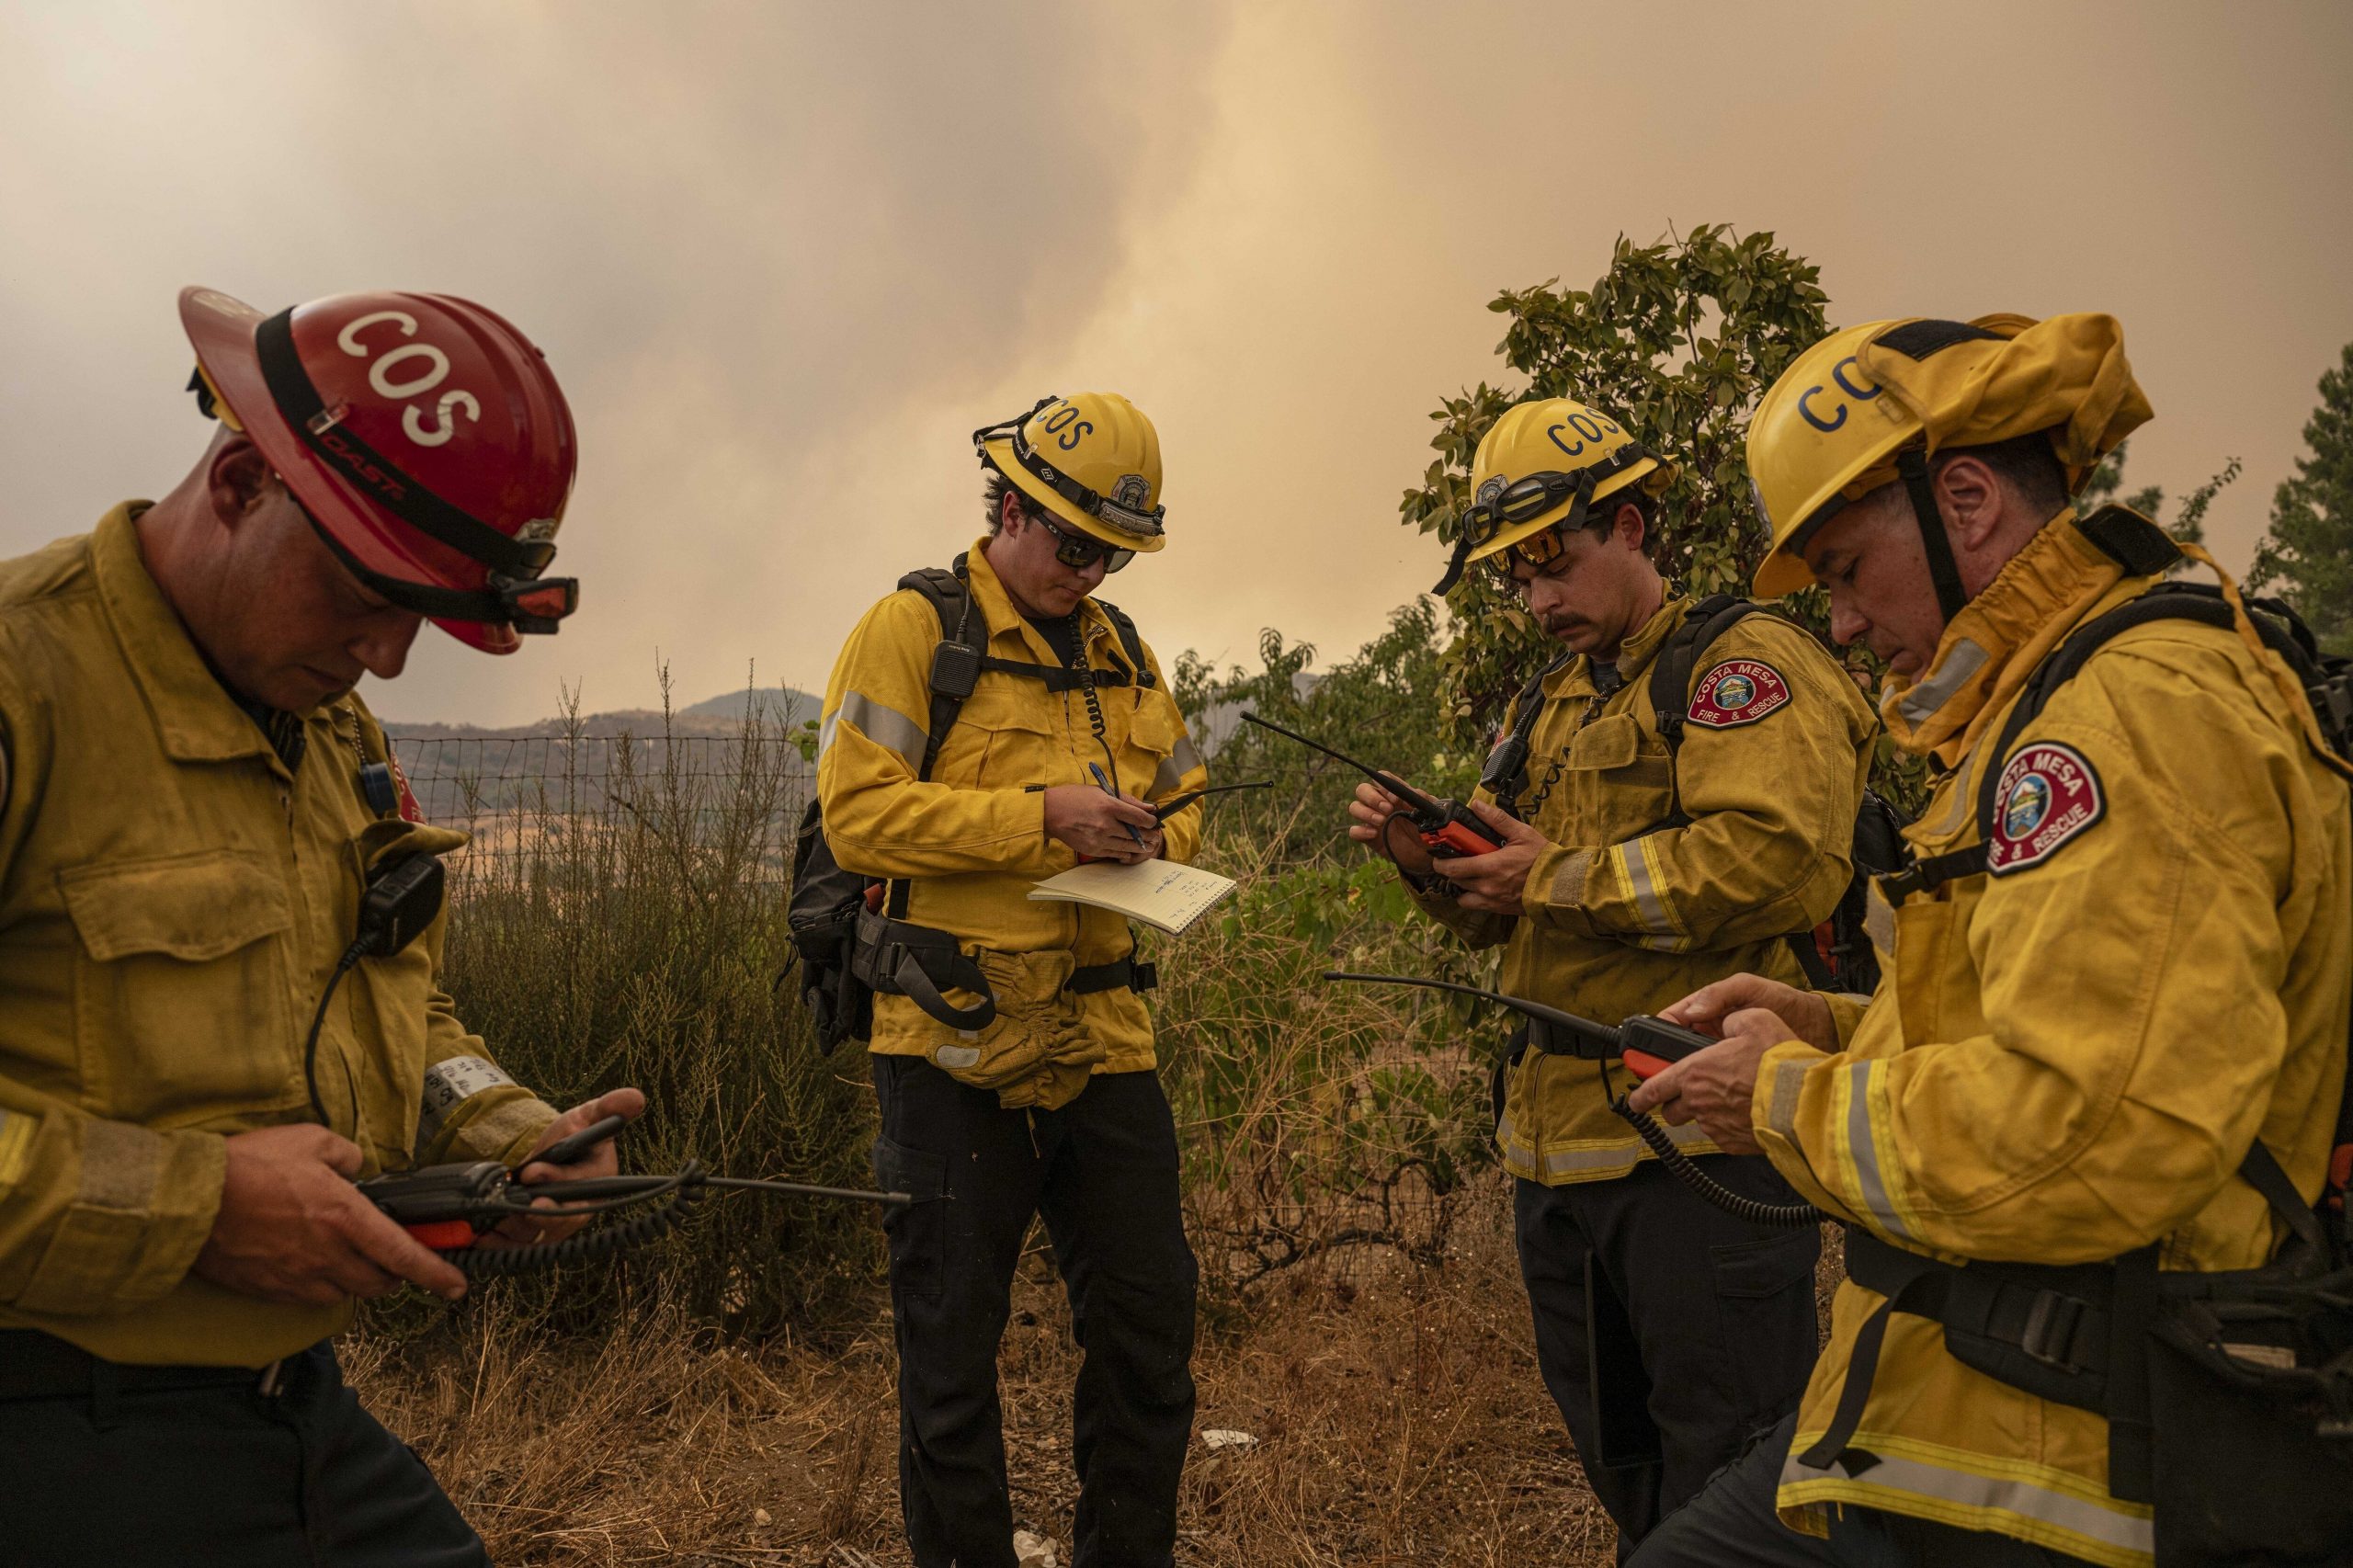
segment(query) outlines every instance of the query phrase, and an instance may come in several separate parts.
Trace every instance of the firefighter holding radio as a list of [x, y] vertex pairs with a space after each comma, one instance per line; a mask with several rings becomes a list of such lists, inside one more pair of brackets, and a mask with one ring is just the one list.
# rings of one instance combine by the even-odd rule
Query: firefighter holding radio
[[1800, 1410], [1645, 1543], [1641, 1565], [1921, 1564], [1971, 1568], [2341, 1563], [2353, 1536], [2353, 1262], [2342, 1208], [2353, 1121], [2344, 1085], [2353, 976], [2353, 822], [2347, 811], [2353, 668], [2322, 654], [2286, 606], [2166, 574], [2207, 555], [2120, 506], [2080, 514], [2069, 500], [2103, 457], [2153, 415], [2111, 316], [2083, 314], [1881, 321], [1837, 332], [1800, 357], [1759, 404], [1748, 460], [1774, 537], [1758, 591], [1824, 585], [1841, 642], [1867, 642], [1892, 670], [1881, 709], [1896, 744], [1936, 761], [1938, 778], [1899, 872], [1882, 881], [1895, 920], [1888, 977], [1868, 1006], [1742, 975], [1701, 990], [1666, 1016], [1724, 1037], [1644, 1084], [1632, 1104], [1767, 1154], [1807, 1199], [1846, 1223], [1846, 1265], [1827, 1345]]
[[[1352, 836], [1394, 858], [1424, 910], [1476, 947], [1505, 945], [1501, 990], [1597, 1018], [1654, 1012], [1707, 982], [1752, 969], [1794, 983], [1869, 983], [1830, 970], [1816, 932], [1850, 895], [1849, 849], [1876, 728], [1868, 706], [1839, 665], [1804, 629], [1743, 601], [1676, 595], [1654, 560], [1661, 500], [1673, 467], [1606, 415], [1564, 398], [1513, 407], [1480, 442], [1471, 506], [1443, 592], [1468, 564], [1492, 571], [1564, 651], [1520, 696], [1472, 805], [1498, 849], [1434, 861], [1389, 792], [1369, 783], [1352, 806]], [[1713, 1209], [1672, 1179], [1615, 1113], [1604, 1054], [1536, 1022], [1522, 1027], [1497, 1072], [1497, 1144], [1516, 1183], [1516, 1233], [1543, 1376], [1626, 1551], [1736, 1452], [1744, 1437], [1793, 1406], [1815, 1352], [1815, 1232], [1768, 1229]], [[1790, 1201], [1789, 1187], [1764, 1161], [1719, 1157], [1703, 1162], [1727, 1187], [1765, 1202]], [[1687, 1127], [1677, 1140], [1689, 1154], [1714, 1155], [1717, 1148]]]
[[[162, 500], [118, 505], [89, 532], [0, 565], [0, 1557], [48, 1564], [483, 1564], [483, 1546], [417, 1459], [358, 1406], [327, 1346], [362, 1298], [412, 1284], [454, 1298], [465, 1278], [358, 1195], [354, 1178], [448, 1159], [521, 1164], [560, 1136], [643, 1104], [626, 1088], [561, 1116], [500, 1071], [439, 987], [438, 862], [464, 835], [426, 824], [355, 682], [397, 676], [424, 619], [485, 653], [508, 653], [572, 612], [574, 583], [546, 574], [575, 463], [571, 415], [540, 352], [501, 317], [449, 296], [372, 292], [322, 300], [268, 317], [217, 291], [187, 290], [179, 309], [199, 365], [189, 388], [221, 426], [195, 468]], [[609, 1142], [560, 1174], [591, 1176], [617, 1168]], [[516, 1221], [503, 1240], [527, 1242], [553, 1228]]]

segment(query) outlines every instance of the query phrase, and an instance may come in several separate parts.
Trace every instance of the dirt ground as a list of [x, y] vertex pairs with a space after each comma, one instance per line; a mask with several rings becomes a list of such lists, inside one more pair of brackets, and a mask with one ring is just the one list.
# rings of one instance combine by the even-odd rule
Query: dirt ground
[[[1439, 1268], [1359, 1249], [1275, 1278], [1241, 1307], [1206, 1316], [1195, 1364], [1200, 1403], [1184, 1487], [1178, 1562], [1193, 1565], [1603, 1564], [1613, 1539], [1538, 1379], [1499, 1179], [1453, 1230], [1460, 1240]], [[373, 1410], [425, 1456], [505, 1564], [605, 1565], [652, 1563], [870, 1568], [907, 1563], [897, 1524], [894, 1402], [887, 1316], [839, 1354], [781, 1346], [753, 1354], [695, 1346], [680, 1324], [647, 1322], [597, 1346], [537, 1346], [486, 1301], [471, 1312], [456, 1343], [397, 1355], [362, 1336], [347, 1347], [347, 1366]], [[1079, 1362], [1050, 1260], [1039, 1252], [1025, 1260], [1001, 1364], [1017, 1525], [1051, 1540], [1066, 1566], [1075, 1483], [1070, 1469], [1070, 1389]], [[1246, 1433], [1255, 1441], [1211, 1449], [1207, 1431]]]

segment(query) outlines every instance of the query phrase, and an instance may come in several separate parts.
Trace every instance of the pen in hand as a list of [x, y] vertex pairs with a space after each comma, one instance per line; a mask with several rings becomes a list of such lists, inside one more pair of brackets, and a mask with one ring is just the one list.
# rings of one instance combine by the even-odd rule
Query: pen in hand
[[[1088, 768], [1095, 779], [1107, 794], [1118, 800], [1119, 792], [1112, 785], [1103, 767], [1099, 764], [1088, 763]], [[1139, 830], [1131, 824], [1122, 822], [1121, 824], [1132, 841], [1140, 847], [1144, 845]]]

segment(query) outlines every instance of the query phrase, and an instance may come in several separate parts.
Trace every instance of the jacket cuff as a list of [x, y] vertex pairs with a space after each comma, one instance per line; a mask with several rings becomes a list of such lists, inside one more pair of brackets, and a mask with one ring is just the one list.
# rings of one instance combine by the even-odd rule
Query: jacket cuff
[[1771, 1047], [1759, 1061], [1751, 1108], [1751, 1126], [1761, 1147], [1775, 1167], [1805, 1199], [1837, 1219], [1847, 1218], [1844, 1204], [1816, 1176], [1800, 1140], [1798, 1126], [1805, 1079], [1812, 1070], [1834, 1059], [1804, 1042], [1792, 1040]]
[[520, 1088], [483, 1096], [483, 1104], [457, 1123], [445, 1157], [451, 1160], [493, 1160], [511, 1167], [520, 1166], [560, 1112], [535, 1096]]
[[40, 1261], [15, 1304], [28, 1312], [71, 1315], [121, 1312], [161, 1299], [180, 1283], [208, 1240], [218, 1214], [225, 1174], [226, 1138], [191, 1131], [159, 1132], [130, 1123], [92, 1119], [80, 1124], [77, 1192], [59, 1215]]
[[1839, 1046], [1842, 1051], [1849, 1046], [1853, 1035], [1871, 1000], [1870, 996], [1846, 993], [1825, 992], [1817, 994], [1827, 1006]]
[[1522, 910], [1529, 919], [1544, 928], [1585, 936], [1597, 935], [1586, 906], [1588, 887], [1596, 868], [1595, 851], [1548, 844], [1538, 854], [1521, 891]]

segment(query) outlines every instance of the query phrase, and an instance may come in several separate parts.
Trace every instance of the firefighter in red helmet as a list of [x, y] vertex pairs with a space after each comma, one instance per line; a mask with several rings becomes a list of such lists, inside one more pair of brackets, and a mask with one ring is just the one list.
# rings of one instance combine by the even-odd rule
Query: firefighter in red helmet
[[[462, 846], [464, 835], [424, 823], [356, 682], [396, 677], [425, 619], [480, 650], [506, 653], [572, 613], [576, 585], [549, 573], [576, 460], [572, 417], [540, 352], [504, 319], [462, 299], [396, 292], [340, 295], [267, 317], [220, 292], [188, 289], [179, 305], [199, 364], [190, 387], [221, 426], [195, 468], [160, 501], [119, 504], [89, 532], [0, 565], [0, 1414], [2, 1557], [45, 1563], [484, 1563], [483, 1546], [417, 1459], [358, 1406], [327, 1345], [361, 1299], [415, 1284], [455, 1299], [465, 1278], [358, 1196], [353, 1180], [414, 1164], [495, 1159], [536, 1180], [615, 1170], [611, 1143], [563, 1168], [528, 1162], [555, 1140], [608, 1115], [635, 1116], [643, 1096], [620, 1088], [562, 1114], [503, 1073], [438, 984], [443, 920], [397, 952], [357, 959], [362, 894], [389, 869]], [[541, 1239], [551, 1227], [519, 1222], [492, 1243]]]

